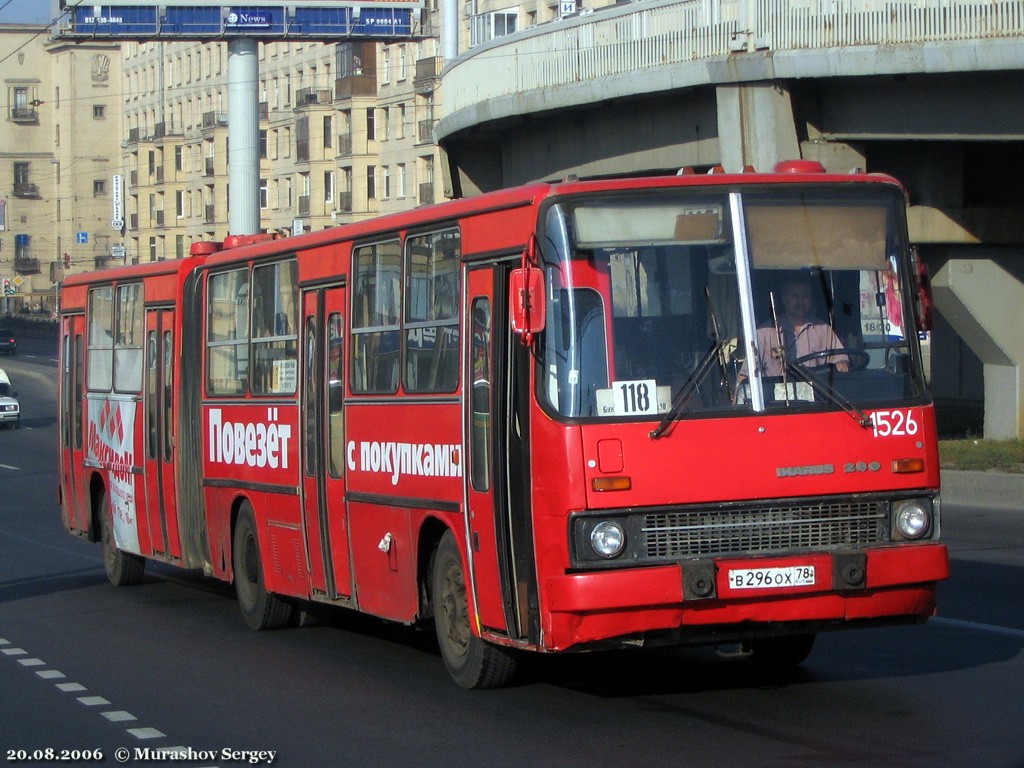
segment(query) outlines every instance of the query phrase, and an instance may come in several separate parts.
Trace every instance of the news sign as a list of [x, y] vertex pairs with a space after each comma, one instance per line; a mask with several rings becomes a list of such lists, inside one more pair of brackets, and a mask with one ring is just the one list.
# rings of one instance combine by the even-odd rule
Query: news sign
[[119, 39], [155, 39], [206, 40], [240, 37], [283, 39], [291, 37], [310, 39], [409, 37], [413, 31], [413, 11], [422, 7], [422, 0], [377, 0], [367, 3], [307, 0], [303, 2], [249, 2], [244, 5], [226, 5], [221, 2], [210, 3], [199, 0], [178, 4], [169, 3], [165, 0], [159, 4], [125, 0], [108, 0], [103, 4], [79, 5], [67, 9], [71, 25], [60, 28], [59, 36]]

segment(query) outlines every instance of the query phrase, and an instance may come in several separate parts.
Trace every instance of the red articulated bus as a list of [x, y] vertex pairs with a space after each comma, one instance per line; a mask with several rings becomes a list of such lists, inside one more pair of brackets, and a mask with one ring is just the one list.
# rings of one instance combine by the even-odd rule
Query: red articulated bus
[[947, 550], [939, 541], [939, 468], [934, 411], [923, 376], [918, 334], [928, 299], [907, 234], [904, 191], [893, 178], [866, 174], [834, 175], [800, 160], [765, 174], [710, 174], [530, 185], [289, 238], [243, 236], [197, 246], [189, 259], [110, 269], [67, 279], [61, 293], [60, 416], [61, 511], [69, 532], [102, 543], [109, 579], [120, 586], [140, 581], [146, 558], [179, 565], [234, 583], [245, 620], [254, 629], [282, 626], [307, 601], [342, 606], [407, 624], [433, 620], [444, 662], [462, 687], [494, 687], [509, 681], [519, 654], [672, 644], [743, 644], [753, 659], [780, 665], [802, 662], [821, 630], [924, 620], [935, 612], [935, 584], [949, 575]]

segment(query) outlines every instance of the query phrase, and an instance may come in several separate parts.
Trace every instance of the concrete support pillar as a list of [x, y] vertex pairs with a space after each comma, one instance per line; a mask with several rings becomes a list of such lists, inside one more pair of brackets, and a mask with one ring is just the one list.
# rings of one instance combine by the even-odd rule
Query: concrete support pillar
[[[1024, 283], [994, 260], [952, 258], [943, 265], [932, 279], [935, 305], [982, 362], [984, 371], [985, 412], [984, 417], [984, 437], [988, 439], [1011, 439], [1024, 437], [1024, 317], [1019, 310], [1024, 304]], [[943, 375], [942, 361], [932, 359], [933, 378]]]
[[748, 164], [759, 172], [769, 171], [778, 161], [800, 158], [800, 149], [789, 90], [778, 82], [759, 82], [736, 85], [723, 85], [716, 88], [718, 133], [721, 163], [726, 172], [739, 172]]
[[228, 135], [229, 145], [228, 160], [229, 166], [228, 225], [229, 235], [259, 234], [260, 230], [260, 213], [259, 194], [260, 178], [259, 155], [259, 114], [258, 110], [259, 82], [258, 44], [256, 40], [243, 38], [228, 40]]

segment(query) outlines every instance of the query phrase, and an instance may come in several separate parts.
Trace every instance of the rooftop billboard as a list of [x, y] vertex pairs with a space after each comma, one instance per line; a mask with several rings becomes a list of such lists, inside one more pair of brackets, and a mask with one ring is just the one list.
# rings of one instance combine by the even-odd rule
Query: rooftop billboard
[[276, 39], [297, 38], [327, 40], [351, 38], [403, 38], [413, 35], [414, 11], [422, 7], [422, 0], [371, 0], [367, 2], [340, 2], [336, 0], [281, 0], [274, 2], [251, 0], [243, 5], [226, 5], [221, 2], [188, 1], [176, 4], [171, 0], [156, 0], [148, 3], [137, 0], [108, 0], [98, 4], [78, 4], [61, 8], [69, 15], [58, 28], [58, 37], [203, 40], [245, 37]]

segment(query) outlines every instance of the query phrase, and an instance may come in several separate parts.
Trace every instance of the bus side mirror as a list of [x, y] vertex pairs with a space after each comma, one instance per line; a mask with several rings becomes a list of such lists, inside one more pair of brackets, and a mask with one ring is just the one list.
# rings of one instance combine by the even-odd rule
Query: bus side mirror
[[912, 256], [915, 269], [916, 305], [917, 325], [919, 331], [925, 332], [933, 330], [933, 302], [931, 286], [930, 272], [926, 264], [922, 261], [916, 248], [914, 248]]
[[536, 267], [524, 266], [512, 271], [510, 277], [510, 287], [509, 302], [512, 328], [514, 332], [522, 335], [522, 344], [530, 345], [533, 335], [544, 329], [546, 313], [543, 274], [542, 270]]

